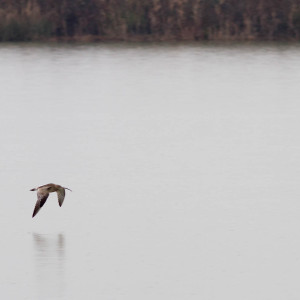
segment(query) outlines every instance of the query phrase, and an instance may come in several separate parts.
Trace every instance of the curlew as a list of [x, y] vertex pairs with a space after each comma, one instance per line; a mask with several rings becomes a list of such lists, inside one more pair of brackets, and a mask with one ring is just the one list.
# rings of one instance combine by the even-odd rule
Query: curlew
[[59, 206], [62, 206], [65, 196], [65, 189], [71, 190], [65, 187], [58, 185], [50, 183], [36, 188], [31, 189], [30, 191], [37, 191], [37, 199], [38, 197], [33, 213], [32, 218], [36, 215], [43, 206], [45, 203], [49, 195], [49, 193], [56, 192], [57, 192]]

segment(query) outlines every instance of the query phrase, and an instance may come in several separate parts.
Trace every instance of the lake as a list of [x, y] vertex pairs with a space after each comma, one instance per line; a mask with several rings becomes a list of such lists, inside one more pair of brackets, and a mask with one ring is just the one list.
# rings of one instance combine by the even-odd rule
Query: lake
[[[300, 251], [300, 137], [300, 45], [287, 43], [135, 43], [71, 44], [0, 44], [0, 153], [1, 181], [0, 224], [1, 248], [0, 295], [2, 299], [146, 299], [266, 300], [299, 299]], [[29, 189], [52, 182], [71, 188], [73, 192], [67, 191], [63, 206], [59, 208], [56, 193], [50, 195], [45, 205], [35, 217], [31, 218], [37, 195]]]

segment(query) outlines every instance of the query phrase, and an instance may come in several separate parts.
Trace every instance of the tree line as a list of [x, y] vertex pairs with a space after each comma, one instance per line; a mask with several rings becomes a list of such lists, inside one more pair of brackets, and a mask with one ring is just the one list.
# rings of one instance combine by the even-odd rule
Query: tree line
[[283, 39], [300, 40], [300, 0], [165, 0], [0, 0], [0, 41], [18, 41], [59, 39], [82, 40], [197, 40], [272, 40]]

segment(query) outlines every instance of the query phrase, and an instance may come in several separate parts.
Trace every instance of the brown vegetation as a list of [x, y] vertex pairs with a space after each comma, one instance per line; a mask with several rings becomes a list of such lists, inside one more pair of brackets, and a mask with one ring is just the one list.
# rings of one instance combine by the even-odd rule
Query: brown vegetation
[[300, 0], [165, 0], [0, 0], [0, 40], [8, 41], [55, 39], [112, 40], [201, 40], [205, 39], [224, 40], [240, 39], [244, 40], [255, 39], [291, 39], [298, 40], [300, 36]]

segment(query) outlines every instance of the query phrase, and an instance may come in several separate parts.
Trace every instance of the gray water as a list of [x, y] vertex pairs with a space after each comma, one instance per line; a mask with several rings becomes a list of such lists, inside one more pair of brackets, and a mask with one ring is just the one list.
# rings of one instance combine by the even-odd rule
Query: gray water
[[[293, 44], [120, 44], [68, 45], [0, 44], [0, 178], [1, 182], [0, 221], [0, 299], [177, 299], [282, 300], [299, 299], [300, 251], [300, 138], [300, 46]], [[64, 204], [60, 209], [55, 194], [51, 194], [41, 211], [31, 219], [37, 195], [29, 189], [51, 182], [57, 183], [74, 190], [67, 193]]]

